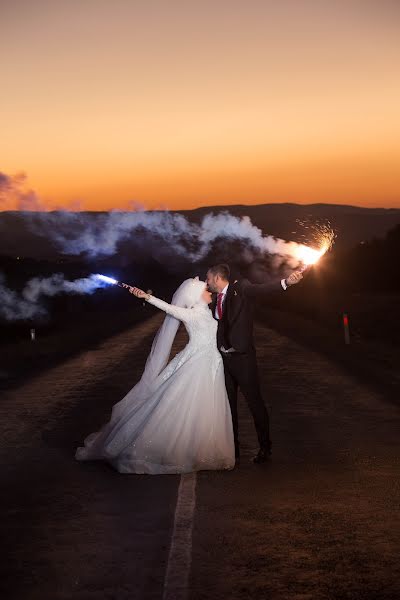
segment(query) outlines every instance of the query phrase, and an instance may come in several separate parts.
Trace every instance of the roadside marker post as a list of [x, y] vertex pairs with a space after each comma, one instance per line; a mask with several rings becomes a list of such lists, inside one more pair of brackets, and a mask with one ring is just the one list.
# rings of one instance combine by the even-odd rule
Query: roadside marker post
[[349, 323], [349, 319], [347, 313], [343, 313], [343, 320], [344, 332], [344, 336], [345, 344], [348, 345], [350, 344], [350, 340]]

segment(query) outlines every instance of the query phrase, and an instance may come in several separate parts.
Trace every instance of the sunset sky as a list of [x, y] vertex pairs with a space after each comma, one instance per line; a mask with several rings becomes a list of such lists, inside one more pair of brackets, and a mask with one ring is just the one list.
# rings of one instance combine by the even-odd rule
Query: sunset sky
[[49, 208], [80, 201], [85, 209], [125, 208], [132, 200], [148, 207], [188, 208], [214, 204], [281, 202], [329, 202], [381, 207], [400, 207], [400, 2], [396, 0], [240, 0], [201, 1], [181, 0], [0, 0], [0, 51], [2, 67], [0, 126], [0, 171], [10, 176], [24, 172], [29, 185]]

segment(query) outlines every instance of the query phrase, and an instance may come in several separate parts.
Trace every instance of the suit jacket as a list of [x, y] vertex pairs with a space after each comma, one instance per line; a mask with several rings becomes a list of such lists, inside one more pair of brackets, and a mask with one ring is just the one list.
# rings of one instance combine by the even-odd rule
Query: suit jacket
[[[280, 282], [276, 282], [261, 284], [253, 284], [249, 281], [245, 279], [240, 281], [236, 280], [229, 285], [223, 306], [223, 314], [222, 319], [218, 320], [217, 341], [219, 350], [223, 345], [225, 349], [233, 347], [237, 352], [247, 352], [254, 349], [253, 334], [253, 299], [262, 298], [280, 290], [284, 291]], [[214, 317], [217, 300], [216, 293], [210, 307]]]

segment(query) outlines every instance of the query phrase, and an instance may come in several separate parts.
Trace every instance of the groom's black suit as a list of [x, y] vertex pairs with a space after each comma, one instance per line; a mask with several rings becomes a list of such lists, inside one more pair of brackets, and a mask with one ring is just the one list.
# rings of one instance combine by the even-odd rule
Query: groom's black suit
[[[239, 387], [240, 388], [248, 404], [254, 420], [260, 447], [268, 451], [270, 447], [269, 418], [260, 390], [255, 348], [253, 338], [253, 300], [283, 289], [281, 282], [277, 282], [262, 284], [253, 284], [246, 280], [230, 282], [224, 301], [222, 318], [218, 320], [217, 340], [218, 346], [224, 361], [225, 377], [226, 386], [232, 415], [236, 454], [239, 455], [237, 395]], [[210, 307], [215, 317], [217, 301], [216, 294]], [[225, 352], [220, 349], [234, 349], [234, 352]]]

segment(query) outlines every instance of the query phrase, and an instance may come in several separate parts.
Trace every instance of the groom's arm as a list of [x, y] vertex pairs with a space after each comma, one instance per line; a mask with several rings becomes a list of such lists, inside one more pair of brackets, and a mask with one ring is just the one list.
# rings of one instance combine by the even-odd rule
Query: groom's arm
[[282, 291], [287, 288], [283, 287], [283, 286], [281, 281], [275, 281], [259, 284], [254, 284], [247, 280], [242, 280], [242, 292], [244, 296], [251, 298], [255, 298], [264, 296], [268, 295]]
[[261, 284], [254, 284], [247, 280], [242, 280], [242, 291], [245, 296], [255, 298], [253, 297], [264, 296], [284, 290], [285, 290], [292, 285], [294, 285], [300, 281], [304, 277], [300, 271], [296, 271], [291, 274], [287, 279], [283, 279], [278, 282], [277, 281], [269, 282]]

